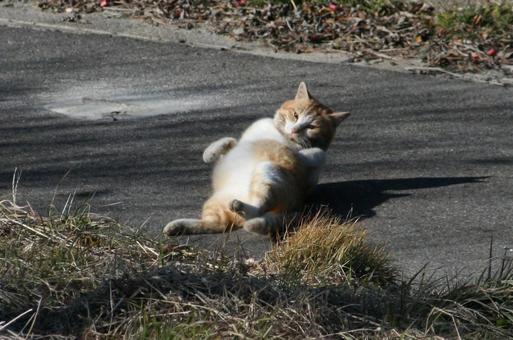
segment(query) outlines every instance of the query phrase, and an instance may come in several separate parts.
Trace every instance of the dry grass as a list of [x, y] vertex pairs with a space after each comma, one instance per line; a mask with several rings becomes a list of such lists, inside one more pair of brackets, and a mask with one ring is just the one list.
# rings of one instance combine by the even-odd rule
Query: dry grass
[[18, 330], [29, 335], [37, 324], [56, 323], [45, 327], [63, 329], [72, 327], [73, 321], [66, 318], [60, 318], [52, 321], [55, 312], [66, 309], [71, 302], [80, 298], [81, 294], [97, 288], [105, 281], [133, 271], [144, 271], [159, 266], [162, 256], [150, 241], [133, 231], [127, 231], [114, 221], [106, 218], [94, 218], [86, 208], [71, 212], [53, 212], [50, 217], [44, 218], [31, 211], [30, 207], [21, 207], [10, 201], [0, 201], [0, 320], [8, 320], [23, 313], [29, 313], [12, 326], [19, 326], [23, 320], [23, 326]]
[[286, 235], [284, 241], [272, 249], [266, 256], [266, 262], [270, 269], [279, 272], [302, 278], [306, 282], [320, 284], [335, 284], [343, 282], [351, 283], [356, 280], [358, 284], [369, 283], [374, 283], [380, 286], [385, 286], [395, 280], [396, 271], [392, 266], [385, 251], [382, 247], [369, 245], [365, 241], [366, 231], [354, 222], [343, 223], [338, 217], [331, 216], [324, 212], [319, 212], [315, 216], [305, 219], [297, 232]]
[[444, 285], [417, 277], [407, 281], [399, 280], [383, 249], [365, 243], [365, 231], [353, 223], [345, 224], [324, 213], [304, 220], [300, 231], [289, 235], [271, 251], [261, 263], [251, 264], [242, 259], [227, 258], [218, 253], [205, 253], [159, 240], [153, 240], [110, 219], [92, 215], [86, 207], [74, 210], [68, 205], [60, 211], [53, 209], [48, 217], [39, 216], [28, 207], [17, 206], [14, 199], [0, 201], [0, 336], [9, 338], [50, 336], [56, 338], [236, 338], [368, 338], [379, 339], [443, 337], [505, 338], [513, 335], [513, 276], [508, 262], [503, 262], [496, 275], [457, 285]]

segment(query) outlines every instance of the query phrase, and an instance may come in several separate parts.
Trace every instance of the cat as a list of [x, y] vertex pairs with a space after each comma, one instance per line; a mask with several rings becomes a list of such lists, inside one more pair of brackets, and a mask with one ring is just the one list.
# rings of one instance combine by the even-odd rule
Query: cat
[[349, 112], [335, 112], [312, 97], [305, 83], [301, 82], [294, 99], [285, 101], [275, 114], [274, 118], [259, 119], [246, 129], [239, 140], [229, 137], [222, 138], [212, 143], [204, 151], [202, 160], [206, 163], [215, 163], [212, 179], [213, 195], [204, 203], [201, 219], [178, 219], [167, 224], [162, 232], [169, 236], [187, 234], [220, 233], [243, 228], [248, 231], [264, 235], [273, 236], [282, 228], [285, 216], [302, 209], [305, 199], [317, 183], [320, 170], [325, 161], [325, 153], [333, 138], [338, 125], [349, 116]]

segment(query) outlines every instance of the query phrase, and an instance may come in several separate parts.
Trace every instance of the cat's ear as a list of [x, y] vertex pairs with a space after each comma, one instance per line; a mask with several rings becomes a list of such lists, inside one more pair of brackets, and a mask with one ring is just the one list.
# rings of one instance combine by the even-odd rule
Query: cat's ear
[[336, 126], [337, 126], [344, 120], [350, 116], [350, 113], [348, 112], [334, 112], [328, 115], [332, 118], [332, 119], [335, 125]]
[[306, 85], [305, 82], [301, 82], [299, 85], [295, 98], [295, 100], [304, 99], [310, 99], [311, 97]]

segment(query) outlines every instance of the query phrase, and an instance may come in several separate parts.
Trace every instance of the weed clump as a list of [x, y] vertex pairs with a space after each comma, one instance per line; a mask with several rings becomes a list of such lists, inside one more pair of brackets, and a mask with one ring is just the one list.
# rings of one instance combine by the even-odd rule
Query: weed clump
[[300, 224], [300, 228], [286, 236], [283, 242], [274, 247], [266, 256], [266, 263], [276, 271], [300, 278], [306, 282], [326, 283], [335, 284], [343, 282], [351, 283], [355, 281], [359, 284], [368, 283], [373, 283], [379, 286], [385, 286], [395, 281], [396, 270], [391, 264], [385, 250], [381, 247], [368, 244], [365, 239], [366, 231], [354, 222], [343, 223], [338, 217], [331, 216], [325, 213], [319, 213], [315, 216], [306, 219]]

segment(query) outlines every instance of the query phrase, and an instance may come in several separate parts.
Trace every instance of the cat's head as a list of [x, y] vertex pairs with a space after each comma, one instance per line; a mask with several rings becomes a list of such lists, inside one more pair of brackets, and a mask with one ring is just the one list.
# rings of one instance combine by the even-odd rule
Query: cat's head
[[305, 83], [301, 81], [295, 99], [286, 101], [282, 105], [277, 111], [274, 117], [274, 123], [278, 130], [300, 149], [314, 147], [318, 147], [326, 151], [334, 136], [337, 126], [350, 115], [348, 112], [335, 112], [312, 97], [309, 92]]

